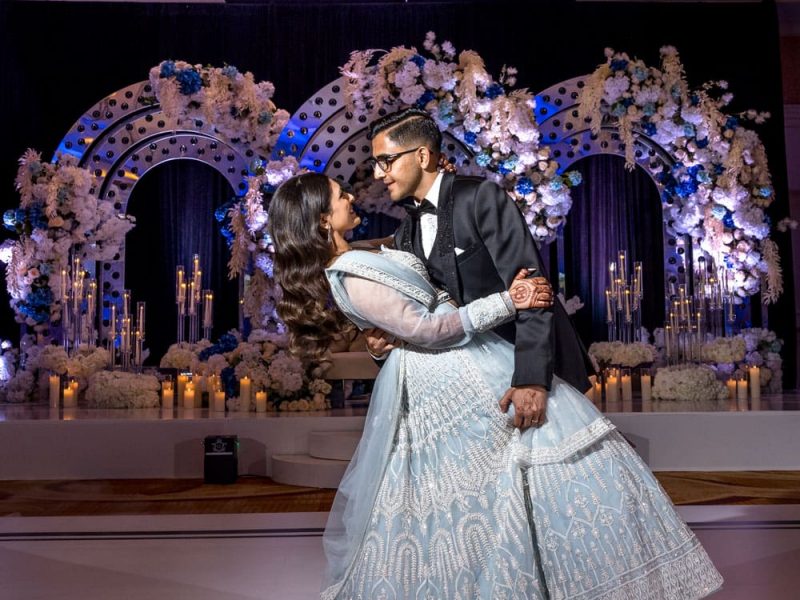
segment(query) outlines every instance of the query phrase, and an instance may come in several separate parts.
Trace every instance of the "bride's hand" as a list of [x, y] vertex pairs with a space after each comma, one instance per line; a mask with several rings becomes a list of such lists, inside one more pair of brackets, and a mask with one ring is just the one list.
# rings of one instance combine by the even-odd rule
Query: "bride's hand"
[[509, 290], [510, 296], [517, 310], [524, 310], [534, 308], [550, 308], [553, 303], [553, 293], [550, 285], [546, 278], [542, 277], [527, 278], [529, 271], [523, 268], [516, 276]]

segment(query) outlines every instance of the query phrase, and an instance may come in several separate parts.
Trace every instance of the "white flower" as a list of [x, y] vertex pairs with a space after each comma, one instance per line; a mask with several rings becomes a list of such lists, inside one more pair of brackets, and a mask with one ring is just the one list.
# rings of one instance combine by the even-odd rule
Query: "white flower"
[[658, 370], [653, 385], [653, 398], [659, 400], [683, 400], [702, 401], [723, 400], [727, 398], [728, 394], [726, 386], [717, 380], [713, 371], [708, 367], [688, 365], [681, 365], [672, 367], [665, 367]]

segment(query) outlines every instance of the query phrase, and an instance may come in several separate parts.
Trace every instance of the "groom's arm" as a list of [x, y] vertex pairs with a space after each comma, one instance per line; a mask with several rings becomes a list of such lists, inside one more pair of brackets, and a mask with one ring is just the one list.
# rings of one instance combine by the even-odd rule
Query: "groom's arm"
[[[497, 270], [506, 285], [510, 284], [519, 269], [524, 267], [537, 269], [536, 275], [545, 276], [543, 262], [522, 214], [514, 202], [501, 187], [491, 181], [483, 181], [478, 188], [474, 202], [475, 222], [483, 242], [491, 256]], [[542, 386], [549, 390], [551, 386], [554, 366], [554, 344], [553, 307], [519, 311], [516, 318], [515, 365], [511, 386], [516, 387], [530, 385]]]

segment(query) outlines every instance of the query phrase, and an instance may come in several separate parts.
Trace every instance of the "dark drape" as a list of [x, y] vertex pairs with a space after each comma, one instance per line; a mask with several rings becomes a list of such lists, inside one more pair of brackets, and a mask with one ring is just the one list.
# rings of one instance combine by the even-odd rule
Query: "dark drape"
[[[603, 47], [610, 46], [657, 64], [659, 46], [670, 44], [679, 48], [692, 86], [713, 79], [727, 79], [736, 97], [731, 112], [753, 107], [771, 112], [774, 118], [759, 130], [769, 153], [778, 200], [770, 211], [774, 223], [788, 215], [777, 16], [774, 3], [602, 3], [559, 0], [528, 2], [503, 1], [311, 2], [302, 0], [204, 5], [34, 2], [0, 2], [0, 114], [5, 118], [3, 144], [0, 148], [0, 201], [5, 209], [18, 202], [12, 188], [16, 160], [29, 145], [50, 153], [74, 121], [98, 99], [126, 85], [146, 78], [149, 68], [166, 58], [221, 65], [228, 62], [276, 84], [276, 103], [292, 111], [322, 86], [339, 76], [337, 69], [354, 49], [385, 48], [403, 44], [420, 46], [429, 29], [463, 49], [476, 49], [486, 60], [488, 69], [496, 74], [504, 63], [519, 67], [518, 84], [537, 91], [568, 78], [591, 72], [603, 59]], [[787, 290], [779, 304], [770, 309], [770, 323], [786, 341], [786, 364], [795, 364], [793, 276], [788, 238], [780, 240]], [[13, 335], [13, 321], [8, 308], [0, 316], [3, 335]], [[128, 275], [151, 266], [132, 256], [127, 267]], [[787, 372], [787, 384], [793, 384], [793, 373]], [[3, 290], [0, 304], [6, 304]]]
[[234, 193], [226, 179], [209, 166], [193, 161], [174, 161], [160, 165], [145, 175], [135, 188], [128, 205], [128, 212], [137, 218], [137, 225], [126, 238], [126, 284], [132, 291], [132, 302], [143, 301], [147, 302], [147, 346], [151, 352], [147, 364], [155, 364], [176, 339], [177, 329], [174, 280], [176, 265], [181, 264], [191, 273], [192, 255], [199, 253], [203, 269], [203, 287], [214, 291], [214, 335], [218, 335], [238, 326], [238, 279], [229, 280], [227, 276], [228, 249], [214, 216], [215, 209], [232, 198]]
[[632, 267], [635, 261], [642, 261], [647, 302], [643, 304], [642, 322], [650, 331], [664, 324], [664, 294], [662, 241], [663, 237], [663, 224], [660, 198], [657, 188], [648, 175], [640, 168], [630, 172], [625, 169], [623, 158], [610, 155], [599, 155], [583, 159], [571, 167], [582, 174], [584, 183], [573, 191], [573, 204], [564, 233], [564, 270], [567, 298], [577, 294], [586, 305], [572, 317], [585, 343], [606, 339], [607, 335], [604, 291], [608, 286], [608, 265], [617, 255], [618, 250], [628, 250], [628, 264]]

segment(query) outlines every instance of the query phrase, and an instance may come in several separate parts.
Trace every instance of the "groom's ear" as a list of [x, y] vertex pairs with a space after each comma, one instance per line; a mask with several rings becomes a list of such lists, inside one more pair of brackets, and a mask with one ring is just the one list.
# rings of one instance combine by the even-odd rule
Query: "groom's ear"
[[438, 154], [433, 152], [428, 147], [424, 146], [419, 149], [418, 159], [423, 170], [427, 171], [436, 170], [438, 163]]

